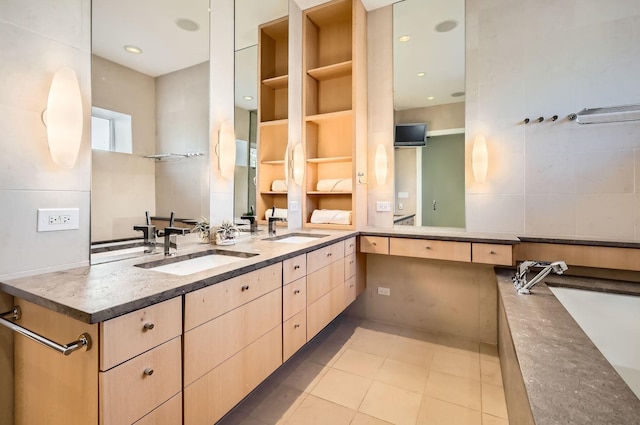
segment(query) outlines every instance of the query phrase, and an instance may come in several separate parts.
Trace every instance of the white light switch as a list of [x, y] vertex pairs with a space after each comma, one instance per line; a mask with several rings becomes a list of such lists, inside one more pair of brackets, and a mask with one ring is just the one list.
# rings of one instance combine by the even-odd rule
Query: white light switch
[[390, 212], [391, 210], [391, 202], [387, 201], [377, 201], [376, 204], [376, 211], [379, 212]]
[[289, 211], [293, 212], [297, 212], [299, 209], [299, 202], [297, 201], [290, 201], [289, 206]]
[[407, 192], [398, 192], [398, 196], [397, 194], [398, 199], [408, 199], [409, 197], [409, 193]]
[[37, 215], [38, 219], [37, 226], [37, 231], [40, 232], [70, 230], [79, 229], [79, 208], [70, 208], [66, 209], [37, 209]]

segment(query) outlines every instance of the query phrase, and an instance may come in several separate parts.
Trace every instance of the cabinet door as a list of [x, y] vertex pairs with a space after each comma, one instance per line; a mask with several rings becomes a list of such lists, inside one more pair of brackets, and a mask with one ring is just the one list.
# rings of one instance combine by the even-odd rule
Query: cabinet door
[[311, 273], [307, 276], [307, 305], [312, 303], [327, 293], [332, 289], [344, 282], [344, 258], [342, 258], [315, 272]]
[[347, 256], [356, 252], [356, 237], [352, 237], [344, 241], [345, 249], [344, 247], [345, 252], [345, 256]]
[[347, 280], [344, 284], [344, 290], [345, 294], [344, 296], [345, 308], [353, 302], [356, 298], [357, 292], [356, 281], [356, 277], [354, 276]]
[[302, 255], [283, 261], [283, 286], [289, 283], [299, 279], [307, 274], [306, 258], [306, 254], [302, 254]]
[[181, 338], [177, 337], [170, 341], [124, 363], [106, 372], [100, 372], [99, 376], [100, 396], [100, 424], [104, 425], [119, 424], [130, 424], [141, 418], [164, 402], [180, 392], [181, 388]]
[[345, 257], [344, 266], [344, 279], [346, 280], [350, 278], [355, 275], [357, 270], [356, 265], [356, 254], [354, 253]]
[[306, 290], [307, 282], [306, 284], [307, 278], [304, 277], [283, 287], [283, 322], [289, 319], [294, 315], [298, 313], [306, 307], [307, 297]]
[[283, 361], [287, 360], [303, 346], [307, 342], [306, 333], [306, 309], [305, 309], [283, 323]]
[[339, 259], [344, 257], [344, 242], [339, 242], [313, 251], [307, 254], [307, 275], [326, 266]]
[[221, 418], [275, 370], [282, 364], [282, 326], [279, 325], [244, 349], [184, 389], [184, 423], [190, 425], [212, 425]]
[[307, 307], [307, 340], [311, 339], [344, 310], [345, 289], [343, 283], [329, 292], [312, 304]]
[[182, 391], [135, 423], [134, 425], [182, 425]]

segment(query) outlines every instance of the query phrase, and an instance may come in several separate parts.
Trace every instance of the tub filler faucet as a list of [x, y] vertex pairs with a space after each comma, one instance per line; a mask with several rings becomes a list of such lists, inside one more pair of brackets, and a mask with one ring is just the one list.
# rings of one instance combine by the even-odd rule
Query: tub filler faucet
[[[559, 275], [560, 275], [569, 268], [564, 261], [547, 262], [539, 261], [523, 261], [518, 267], [515, 275], [512, 279], [516, 290], [518, 294], [531, 294], [531, 288], [552, 272]], [[531, 281], [527, 282], [527, 273], [530, 268], [543, 268]]]

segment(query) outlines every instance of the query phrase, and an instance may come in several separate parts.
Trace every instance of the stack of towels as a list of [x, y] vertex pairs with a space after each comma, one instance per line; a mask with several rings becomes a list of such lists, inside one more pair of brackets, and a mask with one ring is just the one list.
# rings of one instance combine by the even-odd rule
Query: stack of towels
[[265, 215], [265, 219], [267, 220], [272, 216], [272, 212], [273, 214], [273, 217], [287, 219], [287, 214], [288, 210], [287, 209], [279, 208], [275, 208], [275, 212], [274, 214], [273, 211], [273, 208], [270, 208], [266, 210]]
[[311, 223], [318, 224], [332, 224], [351, 225], [351, 211], [343, 210], [323, 210], [314, 210], [311, 217]]
[[284, 180], [274, 180], [272, 183], [271, 187], [271, 191], [276, 192], [286, 192], [288, 191], [287, 182]]
[[322, 192], [352, 192], [352, 179], [342, 178], [344, 179], [322, 179], [318, 181], [316, 190]]

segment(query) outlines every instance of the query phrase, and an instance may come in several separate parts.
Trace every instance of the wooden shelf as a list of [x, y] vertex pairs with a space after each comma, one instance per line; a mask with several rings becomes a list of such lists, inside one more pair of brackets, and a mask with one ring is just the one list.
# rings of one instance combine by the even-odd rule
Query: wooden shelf
[[263, 191], [259, 193], [262, 195], [276, 195], [287, 196], [288, 192], [279, 192], [267, 191]]
[[319, 123], [323, 121], [344, 118], [350, 118], [353, 114], [351, 109], [347, 110], [327, 113], [319, 114], [308, 116], [304, 119], [308, 122], [314, 122]]
[[283, 76], [272, 77], [274, 78], [263, 79], [262, 84], [273, 89], [278, 89], [287, 88], [288, 86], [288, 75], [281, 75]]
[[352, 195], [352, 191], [306, 191], [307, 195]]
[[284, 165], [284, 160], [264, 160], [260, 162], [260, 163], [264, 165]]
[[324, 66], [308, 70], [307, 73], [312, 77], [318, 81], [322, 81], [330, 79], [344, 77], [352, 74], [352, 61], [350, 60], [348, 61], [342, 62], [326, 66]]
[[280, 119], [278, 120], [273, 120], [260, 122], [259, 125], [260, 127], [271, 126], [287, 125], [288, 123], [288, 119]]
[[329, 229], [349, 229], [353, 228], [353, 224], [346, 225], [345, 223], [344, 225], [338, 224], [319, 224], [308, 222], [304, 226], [308, 228]]
[[317, 163], [319, 164], [326, 163], [351, 162], [353, 157], [349, 156], [341, 156], [339, 157], [333, 157], [315, 158], [311, 158], [307, 159], [308, 164], [309, 163]]

